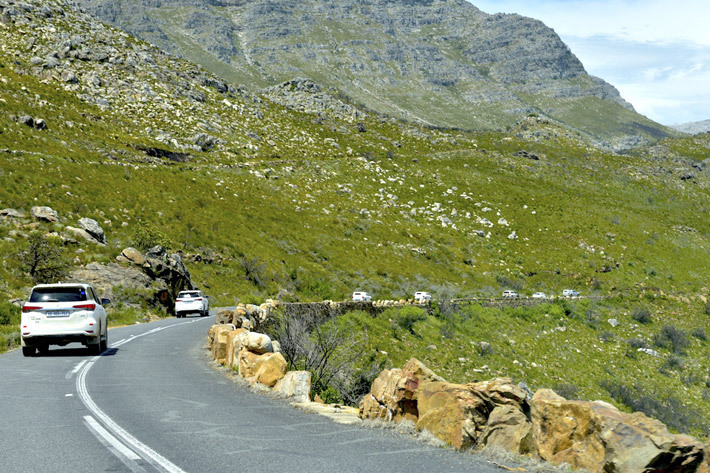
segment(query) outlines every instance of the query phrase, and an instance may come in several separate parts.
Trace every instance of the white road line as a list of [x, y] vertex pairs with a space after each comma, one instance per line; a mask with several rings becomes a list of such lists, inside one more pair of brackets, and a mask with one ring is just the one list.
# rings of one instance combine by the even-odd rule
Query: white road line
[[[106, 428], [107, 432], [118, 438], [129, 449], [158, 470], [167, 473], [186, 473], [182, 469], [138, 440], [119, 425], [99, 408], [91, 397], [86, 386], [86, 375], [91, 368], [102, 356], [96, 356], [87, 361], [89, 362], [80, 368], [76, 381], [76, 390], [82, 402], [85, 406]], [[188, 323], [194, 323], [194, 321], [178, 323], [167, 327], [161, 327], [133, 337], [129, 339], [120, 341], [121, 345], [149, 334]], [[119, 451], [116, 449], [110, 449], [114, 453]], [[112, 344], [113, 348], [118, 344]], [[121, 460], [121, 455], [117, 455]]]
[[74, 368], [65, 375], [65, 379], [69, 379], [81, 369], [81, 367], [89, 360], [83, 360], [82, 362], [77, 364]]
[[127, 458], [134, 461], [142, 458], [119, 441], [107, 431], [91, 416], [84, 416], [84, 418], [90, 429], [91, 429], [113, 447], [117, 451]]

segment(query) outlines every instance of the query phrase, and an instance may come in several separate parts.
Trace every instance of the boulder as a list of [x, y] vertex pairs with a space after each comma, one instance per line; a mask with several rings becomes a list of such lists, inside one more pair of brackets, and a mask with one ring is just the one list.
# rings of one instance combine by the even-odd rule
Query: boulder
[[497, 447], [518, 454], [524, 455], [537, 453], [534, 445], [532, 424], [527, 417], [518, 407], [511, 405], [499, 405], [493, 409], [488, 418], [487, 424], [481, 433], [478, 439], [478, 445], [485, 448]]
[[[384, 418], [398, 421], [406, 419], [416, 422], [418, 416], [417, 407], [417, 393], [421, 383], [434, 381], [445, 382], [445, 380], [437, 375], [417, 359], [411, 358], [402, 369], [383, 370], [373, 383], [370, 395], [363, 398], [360, 415], [362, 419], [373, 418]], [[384, 415], [382, 409], [388, 412]]]
[[215, 330], [214, 335], [212, 351], [214, 360], [223, 365], [226, 363], [227, 339], [228, 333], [237, 329], [232, 324], [219, 324]]
[[25, 218], [25, 214], [22, 212], [15, 209], [9, 208], [5, 208], [7, 209], [0, 210], [0, 218], [5, 218], [20, 219]]
[[241, 328], [237, 328], [234, 330], [229, 332], [226, 339], [226, 351], [225, 355], [226, 363], [227, 368], [232, 369], [236, 366], [238, 367], [238, 357], [235, 357], [239, 350], [235, 350], [235, 338], [242, 333], [246, 331]]
[[479, 434], [485, 427], [490, 413], [490, 407], [484, 399], [473, 392], [465, 385], [435, 381], [423, 383], [418, 389], [417, 406], [419, 415], [415, 425], [418, 430], [426, 430], [458, 450], [476, 445]]
[[704, 446], [689, 436], [671, 434], [664, 424], [641, 413], [630, 414], [621, 412], [612, 405], [599, 401], [568, 401], [550, 390], [542, 389], [535, 394], [531, 403], [531, 416], [536, 447], [541, 458], [554, 464], [567, 463], [574, 469], [582, 468], [594, 473], [641, 473], [645, 471], [666, 472], [694, 472], [704, 464]]
[[105, 234], [103, 230], [95, 220], [86, 217], [80, 219], [79, 223], [82, 229], [92, 236], [97, 242], [104, 245], [107, 244], [107, 240]]
[[256, 381], [269, 387], [273, 387], [280, 380], [284, 377], [287, 371], [287, 363], [283, 356], [279, 353], [266, 353], [259, 356], [255, 361], [254, 368]]
[[58, 222], [59, 220], [57, 212], [49, 207], [45, 206], [33, 206], [30, 212], [32, 217], [38, 221], [51, 222]]
[[97, 243], [93, 236], [89, 234], [89, 233], [82, 229], [70, 226], [64, 227], [65, 232], [69, 234], [73, 237], [82, 239], [90, 242]]
[[136, 249], [132, 247], [128, 247], [123, 250], [121, 254], [116, 259], [120, 262], [128, 262], [135, 265], [140, 266], [149, 265], [145, 257], [141, 252]]
[[[229, 324], [233, 323], [234, 317], [234, 312], [230, 310], [226, 309], [219, 309], [216, 314], [215, 324]], [[235, 324], [236, 327], [239, 324]]]
[[260, 355], [252, 352], [246, 349], [242, 349], [238, 352], [239, 368], [239, 373], [241, 377], [246, 378], [253, 378], [256, 373], [255, 367], [256, 361]]
[[274, 387], [274, 392], [282, 396], [293, 399], [294, 402], [305, 403], [310, 401], [311, 374], [307, 371], [287, 371], [283, 378], [278, 381]]
[[258, 354], [272, 353], [273, 351], [272, 341], [268, 335], [254, 332], [250, 332], [245, 330], [245, 334], [241, 338], [241, 347]]

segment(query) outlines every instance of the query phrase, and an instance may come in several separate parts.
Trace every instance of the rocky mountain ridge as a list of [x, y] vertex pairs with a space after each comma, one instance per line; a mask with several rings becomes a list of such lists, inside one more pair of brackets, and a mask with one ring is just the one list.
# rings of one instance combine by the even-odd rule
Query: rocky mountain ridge
[[685, 133], [692, 134], [692, 135], [710, 132], [710, 120], [701, 120], [703, 121], [690, 122], [681, 124], [673, 125], [672, 128]]
[[179, 0], [133, 2], [100, 0], [74, 0], [98, 18], [149, 41], [170, 52], [188, 58], [228, 80], [255, 88], [270, 86], [299, 77], [307, 77], [326, 87], [333, 87], [364, 106], [383, 113], [430, 125], [471, 129], [503, 129], [530, 113], [549, 117], [597, 139], [601, 143], [620, 150], [640, 142], [627, 137], [636, 135], [644, 141], [669, 135], [673, 132], [635, 113], [613, 86], [586, 73], [582, 64], [553, 31], [538, 20], [510, 14], [487, 15], [465, 0], [392, 1], [388, 0], [322, 2], [283, 0], [260, 0], [225, 2], [190, 2]]

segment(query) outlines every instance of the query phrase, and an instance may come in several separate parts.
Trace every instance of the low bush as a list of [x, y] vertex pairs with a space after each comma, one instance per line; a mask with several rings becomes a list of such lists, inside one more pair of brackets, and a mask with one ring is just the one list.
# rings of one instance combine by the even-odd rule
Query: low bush
[[644, 306], [635, 306], [632, 312], [632, 318], [636, 321], [643, 324], [647, 324], [652, 322], [652, 318], [651, 313], [649, 308]]
[[620, 381], [605, 379], [599, 383], [602, 388], [606, 390], [615, 401], [625, 405], [634, 411], [639, 411], [664, 423], [670, 428], [679, 432], [686, 433], [695, 428], [707, 429], [710, 423], [692, 408], [684, 406], [681, 400], [671, 395], [660, 397], [651, 390], [648, 390], [639, 384], [631, 386]]
[[657, 347], [669, 349], [678, 354], [683, 353], [684, 349], [690, 346], [686, 332], [677, 328], [673, 325], [668, 324], [663, 326], [660, 332], [654, 336], [654, 343]]
[[405, 306], [396, 310], [396, 314], [395, 319], [398, 325], [403, 329], [408, 331], [412, 334], [416, 334], [414, 330], [414, 323], [426, 320], [427, 316], [427, 312], [421, 308], [413, 306]]
[[21, 317], [21, 308], [7, 301], [2, 301], [4, 302], [0, 302], [0, 325], [12, 325], [19, 326]]

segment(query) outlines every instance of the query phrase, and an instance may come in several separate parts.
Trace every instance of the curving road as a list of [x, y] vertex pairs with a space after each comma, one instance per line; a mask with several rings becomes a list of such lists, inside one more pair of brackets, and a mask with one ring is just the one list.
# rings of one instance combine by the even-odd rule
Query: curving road
[[24, 358], [19, 350], [0, 355], [0, 471], [5, 472], [214, 472], [250, 471], [267, 472], [417, 472], [470, 471], [492, 473], [498, 470], [478, 457], [426, 446], [411, 439], [395, 436], [391, 432], [337, 424], [326, 418], [290, 407], [287, 403], [252, 393], [238, 386], [210, 366], [204, 348], [207, 330], [214, 317], [169, 319], [153, 323], [112, 329], [109, 333], [109, 349], [100, 356], [92, 357], [79, 344], [51, 348], [47, 356]]

